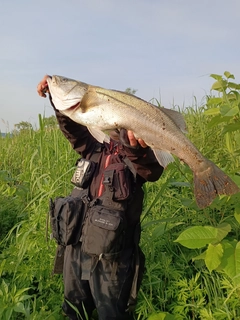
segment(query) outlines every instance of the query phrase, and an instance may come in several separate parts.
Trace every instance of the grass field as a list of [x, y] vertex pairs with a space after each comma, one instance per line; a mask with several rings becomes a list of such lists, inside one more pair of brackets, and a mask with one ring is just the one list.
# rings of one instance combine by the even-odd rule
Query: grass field
[[[144, 208], [142, 216], [142, 231], [141, 246], [146, 256], [146, 270], [140, 291], [135, 318], [141, 320], [174, 319], [178, 320], [195, 319], [213, 320], [240, 319], [240, 244], [239, 240], [240, 206], [239, 194], [229, 197], [222, 196], [216, 199], [211, 206], [200, 211], [195, 204], [193, 193], [192, 173], [188, 167], [176, 159], [175, 163], [168, 166], [160, 180], [155, 183], [147, 183], [144, 188], [145, 194]], [[56, 245], [46, 232], [46, 225], [49, 198], [68, 195], [72, 188], [70, 181], [78, 155], [73, 150], [54, 123], [50, 126], [46, 119], [39, 116], [39, 130], [23, 129], [11, 136], [0, 137], [1, 158], [0, 169], [0, 240], [0, 318], [4, 320], [13, 319], [52, 319], [59, 320], [64, 319], [61, 310], [61, 303], [63, 296], [62, 275], [51, 275]], [[183, 111], [188, 127], [188, 137], [206, 157], [213, 161], [223, 170], [240, 186], [240, 127], [239, 114], [240, 101], [238, 84], [232, 82], [234, 78], [229, 72], [223, 75], [212, 75], [217, 96], [206, 96], [206, 104], [186, 106]], [[212, 238], [201, 234], [203, 230], [213, 234]], [[187, 235], [190, 242], [181, 241]]]

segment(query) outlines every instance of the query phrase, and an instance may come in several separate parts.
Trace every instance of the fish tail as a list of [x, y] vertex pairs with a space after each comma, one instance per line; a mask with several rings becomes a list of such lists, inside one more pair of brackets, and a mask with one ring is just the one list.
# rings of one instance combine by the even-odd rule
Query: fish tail
[[225, 194], [226, 195], [231, 195], [240, 192], [239, 187], [234, 183], [230, 177], [226, 175], [223, 171], [210, 161], [207, 161], [208, 165], [205, 170], [195, 172], [194, 177], [194, 191], [197, 204], [200, 209], [204, 208], [211, 204], [214, 199], [217, 195]]

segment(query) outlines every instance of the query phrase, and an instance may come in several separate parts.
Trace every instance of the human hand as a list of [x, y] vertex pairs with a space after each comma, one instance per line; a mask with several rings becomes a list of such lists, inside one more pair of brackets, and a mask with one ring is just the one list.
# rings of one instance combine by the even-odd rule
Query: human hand
[[46, 92], [50, 92], [48, 90], [47, 77], [48, 79], [49, 75], [45, 75], [42, 80], [41, 80], [37, 86], [37, 91], [39, 95], [40, 96], [46, 98]]
[[144, 148], [148, 147], [148, 146], [143, 139], [136, 139], [132, 131], [130, 130], [128, 130], [127, 133], [129, 141], [129, 144], [133, 147], [137, 147], [138, 143], [139, 143], [142, 148]]

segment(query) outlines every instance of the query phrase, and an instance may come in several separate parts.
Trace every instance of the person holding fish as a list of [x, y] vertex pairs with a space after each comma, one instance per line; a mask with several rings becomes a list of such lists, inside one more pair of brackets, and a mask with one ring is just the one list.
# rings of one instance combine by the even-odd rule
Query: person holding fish
[[155, 181], [159, 179], [163, 171], [163, 166], [159, 164], [152, 149], [141, 139], [136, 139], [132, 131], [123, 129], [110, 131], [108, 134], [104, 133], [102, 141], [96, 137], [97, 133], [93, 127], [88, 127], [74, 121], [60, 110], [55, 102], [57, 97], [53, 96], [49, 88], [48, 81], [51, 77], [46, 74], [37, 86], [37, 93], [44, 98], [48, 92], [60, 129], [74, 149], [81, 157], [77, 164], [77, 168], [72, 180], [74, 187], [70, 198], [78, 199], [82, 202], [78, 213], [72, 211], [78, 221], [72, 228], [74, 235], [61, 245], [64, 251], [63, 275], [64, 287], [64, 293], [63, 312], [72, 320], [78, 319], [79, 313], [82, 319], [90, 319], [94, 309], [97, 310], [99, 320], [115, 320], [133, 319], [133, 312], [137, 299], [137, 295], [144, 271], [144, 255], [139, 246], [141, 229], [140, 218], [142, 212], [144, 193], [142, 187], [146, 181]]

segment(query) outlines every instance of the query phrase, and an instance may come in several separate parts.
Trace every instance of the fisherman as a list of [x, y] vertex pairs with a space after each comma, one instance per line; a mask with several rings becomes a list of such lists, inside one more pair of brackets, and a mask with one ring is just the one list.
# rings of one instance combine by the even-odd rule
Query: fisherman
[[[72, 320], [78, 319], [78, 315], [71, 306], [76, 307], [83, 319], [90, 319], [93, 309], [97, 310], [99, 320], [122, 319], [133, 319], [132, 311], [136, 303], [137, 292], [142, 278], [144, 267], [144, 255], [139, 247], [140, 233], [140, 216], [142, 211], [144, 194], [141, 186], [147, 181], [157, 181], [163, 172], [163, 167], [159, 164], [150, 148], [140, 139], [136, 139], [131, 131], [120, 130], [120, 141], [118, 132], [110, 132], [110, 143], [99, 143], [90, 133], [86, 127], [79, 124], [59, 112], [53, 104], [46, 80], [48, 76], [44, 76], [37, 87], [38, 94], [42, 97], [46, 97], [46, 91], [49, 95], [50, 101], [55, 111], [56, 117], [61, 131], [71, 144], [73, 149], [84, 159], [94, 159], [96, 165], [93, 174], [85, 187], [88, 191], [88, 196], [92, 203], [97, 203], [97, 200], [107, 204], [106, 209], [112, 212], [124, 210], [124, 216], [126, 220], [123, 231], [124, 237], [119, 238], [121, 242], [116, 245], [122, 249], [115, 255], [107, 254], [94, 255], [83, 250], [82, 234], [79, 243], [65, 246], [63, 271], [64, 293], [63, 312]], [[117, 185], [108, 187], [108, 183], [111, 179], [111, 175], [115, 173], [122, 164], [127, 167], [130, 173], [127, 177], [119, 178]], [[126, 199], [117, 197], [118, 188], [126, 190]], [[89, 235], [90, 229], [85, 229], [85, 237], [90, 236], [94, 239], [95, 233]], [[73, 193], [76, 197], [81, 190], [75, 187]], [[114, 165], [114, 171], [109, 170]], [[95, 242], [95, 247], [99, 244]]]

